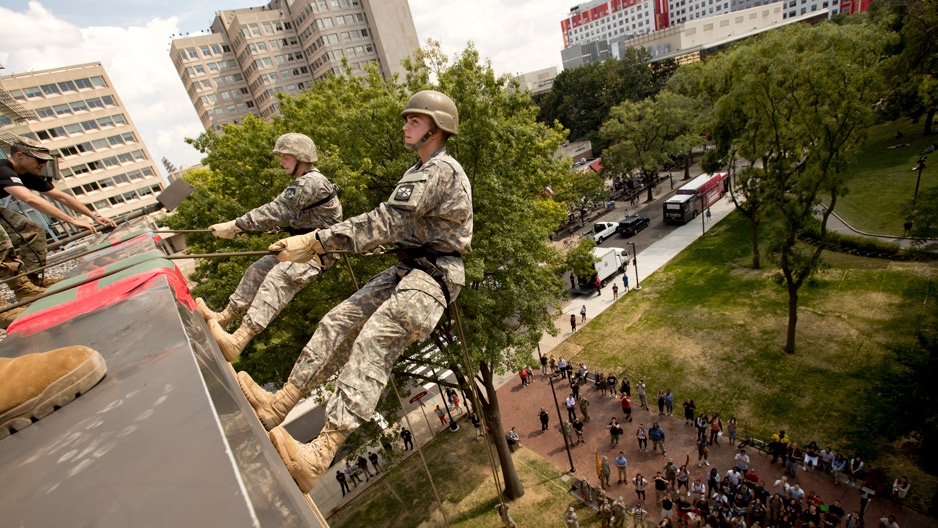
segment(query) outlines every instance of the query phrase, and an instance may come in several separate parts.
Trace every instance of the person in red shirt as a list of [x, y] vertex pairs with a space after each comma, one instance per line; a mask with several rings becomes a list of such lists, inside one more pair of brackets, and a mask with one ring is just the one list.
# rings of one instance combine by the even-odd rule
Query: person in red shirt
[[625, 393], [622, 393], [620, 398], [622, 409], [626, 419], [630, 422], [632, 422], [632, 417], [631, 400], [629, 395]]

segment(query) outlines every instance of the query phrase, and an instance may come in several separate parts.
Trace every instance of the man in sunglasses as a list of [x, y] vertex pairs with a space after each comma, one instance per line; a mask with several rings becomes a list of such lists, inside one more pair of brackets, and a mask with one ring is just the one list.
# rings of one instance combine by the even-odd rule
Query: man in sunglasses
[[[11, 145], [11, 157], [7, 160], [0, 160], [0, 199], [10, 196], [42, 213], [70, 224], [79, 229], [85, 229], [97, 233], [94, 224], [115, 227], [115, 222], [92, 211], [72, 196], [55, 188], [51, 181], [39, 174], [46, 164], [53, 159], [49, 149], [34, 140], [19, 136]], [[12, 239], [20, 248], [20, 257], [25, 265], [25, 272], [46, 266], [46, 242], [44, 230], [21, 213], [9, 208], [0, 208], [0, 226], [6, 231], [7, 237], [0, 237], [0, 254], [13, 253]], [[87, 222], [73, 218], [31, 191], [36, 191], [82, 215], [92, 218], [93, 222]], [[42, 278], [38, 273], [30, 273], [29, 278], [36, 286], [45, 287], [57, 281], [46, 277]]]

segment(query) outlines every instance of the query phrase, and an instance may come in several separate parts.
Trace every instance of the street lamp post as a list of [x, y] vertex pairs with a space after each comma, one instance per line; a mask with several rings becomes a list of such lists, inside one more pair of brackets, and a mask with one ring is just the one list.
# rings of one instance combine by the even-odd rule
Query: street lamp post
[[[559, 421], [561, 433], [563, 438], [570, 465], [569, 473], [575, 473], [576, 470], [574, 466], [567, 436], [564, 432], [563, 419], [557, 398], [553, 382], [552, 373], [549, 373], [548, 377]], [[537, 347], [539, 359], [543, 358], [539, 345]]]
[[706, 216], [705, 199], [705, 195], [700, 195], [701, 203], [701, 211], [700, 215], [702, 223], [702, 236], [705, 236], [706, 232]]
[[916, 166], [912, 168], [912, 171], [917, 171], [918, 173], [914, 194], [913, 193], [912, 209], [914, 210], [920, 183], [922, 172], [925, 167], [926, 161], [927, 156], [921, 156]]
[[635, 271], [636, 280], [634, 290], [641, 290], [637, 265], [637, 256], [636, 247], [634, 242], [629, 242], [632, 247], [632, 253], [633, 263]]

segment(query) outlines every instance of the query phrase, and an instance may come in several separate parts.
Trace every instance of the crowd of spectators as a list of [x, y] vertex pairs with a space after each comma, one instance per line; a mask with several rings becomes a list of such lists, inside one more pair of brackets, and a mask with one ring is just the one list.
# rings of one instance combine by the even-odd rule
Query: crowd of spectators
[[[869, 496], [891, 497], [894, 503], [901, 504], [910, 489], [907, 477], [896, 479], [890, 488], [882, 470], [869, 467], [859, 454], [844, 455], [810, 441], [803, 447], [794, 441], [784, 429], [765, 441], [755, 440], [749, 450], [740, 441], [737, 420], [731, 416], [725, 422], [717, 412], [697, 412], [696, 404], [690, 399], [683, 402], [684, 425], [696, 427], [697, 468], [706, 468], [692, 477], [686, 463], [680, 466], [667, 456], [664, 431], [658, 422], [649, 419], [650, 429], [641, 424], [632, 432], [625, 430], [615, 417], [605, 427], [610, 432], [610, 447], [618, 446], [622, 435], [634, 434], [638, 444], [637, 453], [648, 453], [648, 439], [652, 441], [651, 454], [659, 452], [667, 461], [654, 477], [647, 478], [638, 472], [632, 479], [625, 478], [628, 464], [625, 452], [621, 451], [614, 461], [619, 473], [616, 485], [630, 485], [635, 493], [635, 507], [630, 509], [635, 527], [644, 525], [728, 528], [856, 528], [862, 525], [858, 510], [848, 512], [838, 499], [826, 500], [813, 490], [806, 490], [795, 480], [799, 472], [811, 472], [831, 479], [835, 485], [846, 484]], [[579, 421], [575, 440], [571, 432], [570, 443], [575, 446], [583, 442], [583, 426], [575, 414], [578, 400], [585, 398], [583, 387], [592, 386], [603, 396], [619, 398], [626, 421], [633, 422], [631, 383], [627, 375], [592, 373], [582, 362], [576, 369], [562, 357], [557, 362], [552, 355], [547, 361], [546, 374], [569, 382], [575, 388], [566, 400], [570, 424]], [[656, 398], [657, 410], [648, 408], [645, 383], [640, 379], [636, 387], [642, 408], [661, 419], [673, 416], [674, 395], [669, 388], [658, 389]], [[772, 456], [771, 464], [778, 464], [778, 478], [765, 480], [751, 463], [750, 453], [759, 448]], [[709, 449], [722, 445], [735, 451], [731, 466], [723, 468], [711, 467]], [[608, 460], [603, 456], [601, 485], [612, 503], [615, 498], [610, 492]], [[616, 520], [600, 509], [603, 527]], [[649, 487], [655, 491], [653, 504], [649, 505], [646, 492]], [[893, 528], [894, 518], [883, 518], [881, 525]]]

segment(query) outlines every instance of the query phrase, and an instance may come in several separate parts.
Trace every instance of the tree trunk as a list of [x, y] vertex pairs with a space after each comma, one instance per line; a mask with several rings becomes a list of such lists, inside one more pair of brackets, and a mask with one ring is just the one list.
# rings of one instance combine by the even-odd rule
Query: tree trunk
[[690, 180], [690, 169], [692, 162], [693, 155], [692, 153], [692, 149], [688, 151], [688, 152], [685, 158], [685, 163], [684, 180]]
[[523, 496], [525, 491], [516, 471], [501, 421], [497, 395], [492, 372], [487, 363], [483, 362], [479, 366], [486, 392], [487, 399], [482, 404], [485, 415], [485, 421], [491, 432], [490, 440], [495, 446], [502, 471], [505, 497], [509, 500], [514, 500]]
[[789, 314], [787, 332], [785, 351], [788, 354], [795, 354], [795, 345], [796, 329], [798, 314], [797, 315], [798, 303], [798, 287], [789, 281], [788, 285], [789, 301]]
[[761, 264], [759, 248], [758, 231], [759, 222], [752, 219], [750, 219], [751, 229], [752, 248], [753, 254], [752, 265], [754, 270], [761, 269]]
[[924, 135], [928, 136], [933, 134], [933, 125], [936, 109], [932, 108], [927, 111], [926, 116], [924, 122]]

